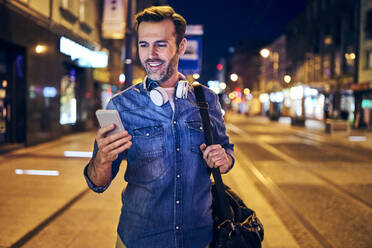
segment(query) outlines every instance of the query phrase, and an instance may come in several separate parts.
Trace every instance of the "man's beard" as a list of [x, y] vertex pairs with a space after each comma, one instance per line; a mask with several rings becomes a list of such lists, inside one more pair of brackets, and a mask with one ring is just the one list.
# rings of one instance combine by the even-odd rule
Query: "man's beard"
[[160, 71], [155, 73], [151, 72], [147, 67], [146, 64], [150, 62], [159, 61], [164, 62], [164, 61], [156, 59], [153, 60], [149, 59], [148, 59], [143, 63], [142, 64], [147, 74], [147, 77], [152, 80], [159, 82], [160, 84], [167, 81], [174, 73], [176, 70], [177, 65], [178, 67], [178, 53], [176, 52], [169, 62], [168, 66]]

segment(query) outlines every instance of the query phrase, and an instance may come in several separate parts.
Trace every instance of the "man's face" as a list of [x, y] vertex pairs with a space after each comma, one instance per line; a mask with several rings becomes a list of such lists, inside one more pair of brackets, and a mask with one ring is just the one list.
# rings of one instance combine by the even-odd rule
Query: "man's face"
[[[176, 44], [175, 28], [173, 22], [170, 20], [164, 20], [160, 22], [141, 22], [138, 28], [138, 41], [139, 57], [142, 64], [147, 73], [147, 76], [151, 79], [161, 83], [165, 82], [177, 72], [179, 50]], [[181, 41], [180, 48], [183, 48], [185, 41]], [[181, 49], [183, 54], [183, 49]]]

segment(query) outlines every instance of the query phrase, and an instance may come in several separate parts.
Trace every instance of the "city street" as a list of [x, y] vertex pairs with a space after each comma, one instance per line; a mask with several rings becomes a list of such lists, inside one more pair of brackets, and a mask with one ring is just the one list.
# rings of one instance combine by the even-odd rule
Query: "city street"
[[[372, 247], [372, 199], [372, 135], [361, 132], [326, 134], [321, 123], [309, 121], [306, 127], [293, 127], [284, 119], [277, 122], [271, 122], [265, 117], [251, 117], [230, 113], [226, 117], [227, 127], [231, 140], [235, 145], [236, 164], [228, 174], [223, 176], [224, 181], [243, 198], [248, 207], [254, 209], [264, 225], [265, 233], [264, 248], [281, 247], [359, 247]], [[114, 247], [116, 242], [116, 227], [121, 206], [120, 199], [121, 191], [125, 184], [123, 177], [125, 163], [110, 188], [103, 194], [95, 194], [87, 188], [82, 172], [93, 146], [95, 132], [86, 132], [72, 135], [36, 146], [16, 150], [0, 155], [0, 248], [7, 247]]]

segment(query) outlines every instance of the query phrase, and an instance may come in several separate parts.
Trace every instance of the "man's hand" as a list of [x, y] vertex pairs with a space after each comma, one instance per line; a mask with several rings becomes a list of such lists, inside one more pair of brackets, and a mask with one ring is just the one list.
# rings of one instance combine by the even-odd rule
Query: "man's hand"
[[227, 172], [230, 168], [232, 165], [232, 159], [230, 155], [226, 153], [225, 149], [218, 144], [212, 145], [211, 145], [207, 147], [206, 144], [201, 144], [200, 148], [203, 154], [203, 157], [207, 164], [210, 168], [219, 168], [219, 169], [222, 174]]
[[98, 150], [96, 156], [90, 164], [87, 171], [89, 179], [97, 186], [103, 186], [107, 184], [111, 179], [112, 171], [112, 162], [117, 158], [120, 153], [130, 148], [132, 144], [131, 140], [132, 138], [127, 131], [120, 132], [112, 135], [106, 136], [106, 134], [114, 129], [116, 125], [112, 124], [105, 127], [99, 129], [96, 135], [96, 141], [98, 146]]
[[132, 144], [131, 139], [132, 137], [125, 131], [107, 136], [105, 135], [116, 127], [112, 124], [105, 127], [99, 129], [96, 136], [96, 140], [98, 147], [98, 151], [96, 157], [101, 165], [110, 165], [118, 156], [122, 152], [130, 148]]

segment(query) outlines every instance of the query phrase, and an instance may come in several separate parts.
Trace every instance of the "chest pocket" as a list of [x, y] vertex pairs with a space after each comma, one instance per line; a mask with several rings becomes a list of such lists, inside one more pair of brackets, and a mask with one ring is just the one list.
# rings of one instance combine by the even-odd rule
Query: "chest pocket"
[[130, 181], [143, 182], [149, 182], [154, 180], [164, 173], [164, 163], [163, 159], [164, 149], [164, 130], [162, 126], [151, 126], [141, 128], [133, 129], [131, 133], [132, 137], [132, 147], [128, 150], [127, 157], [128, 165], [126, 175]]
[[164, 146], [163, 141], [164, 135], [164, 131], [162, 126], [153, 126], [149, 127], [145, 127], [132, 130], [132, 139], [133, 145], [136, 151], [138, 151], [141, 155], [146, 156], [152, 156], [157, 155], [163, 151]]
[[200, 149], [200, 145], [204, 143], [205, 143], [204, 132], [202, 124], [200, 121], [186, 121], [189, 133], [190, 143], [191, 147], [191, 151], [199, 153], [201, 153]]

